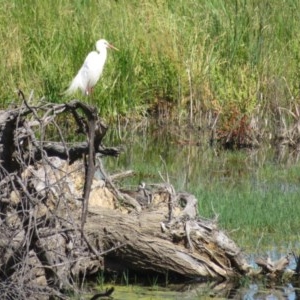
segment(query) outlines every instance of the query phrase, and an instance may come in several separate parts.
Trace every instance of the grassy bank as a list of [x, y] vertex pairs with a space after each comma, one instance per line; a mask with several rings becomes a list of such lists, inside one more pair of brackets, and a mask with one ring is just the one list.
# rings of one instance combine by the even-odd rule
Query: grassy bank
[[153, 1], [109, 1], [33, 0], [27, 1], [13, 0], [9, 1], [1, 0], [0, 5], [0, 40], [2, 52], [0, 73], [1, 83], [1, 106], [4, 107], [15, 98], [14, 90], [19, 86], [27, 95], [34, 89], [36, 98], [44, 96], [51, 101], [60, 102], [67, 100], [60, 94], [67, 86], [81, 65], [86, 54], [93, 49], [96, 40], [104, 37], [118, 47], [122, 51], [110, 53], [102, 80], [97, 86], [93, 101], [101, 108], [103, 113], [111, 116], [128, 113], [133, 115], [142, 113], [159, 102], [167, 100], [176, 110], [176, 117], [185, 116], [192, 113], [199, 116], [199, 111], [212, 110], [225, 113], [235, 107], [241, 112], [250, 113], [257, 107], [271, 107], [277, 105], [289, 108], [298, 100], [300, 54], [300, 3], [292, 0], [280, 1], [248, 1], [242, 0], [224, 1], [218, 0], [200, 1], [196, 0], [174, 1], [161, 0]]

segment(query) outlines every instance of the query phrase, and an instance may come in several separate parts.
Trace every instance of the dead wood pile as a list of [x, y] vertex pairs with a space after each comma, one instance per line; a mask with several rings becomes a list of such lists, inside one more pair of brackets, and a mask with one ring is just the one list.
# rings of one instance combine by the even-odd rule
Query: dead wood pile
[[[42, 103], [37, 106], [29, 105], [24, 98], [21, 106], [0, 113], [0, 272], [0, 293], [3, 299], [47, 299], [51, 298], [68, 299], [67, 294], [71, 291], [79, 294], [79, 281], [104, 269], [117, 272], [129, 269], [140, 273], [153, 272], [184, 278], [232, 279], [249, 273], [250, 268], [239, 248], [223, 231], [218, 228], [216, 220], [207, 220], [199, 217], [197, 210], [197, 198], [187, 193], [177, 193], [170, 183], [155, 184], [147, 187], [143, 184], [133, 191], [126, 191], [116, 187], [112, 177], [105, 175], [100, 158], [106, 155], [117, 156], [120, 151], [116, 148], [106, 148], [102, 142], [108, 128], [99, 117], [95, 108], [75, 100], [66, 104], [59, 104]], [[68, 143], [66, 129], [73, 134], [72, 139], [78, 139], [81, 135], [84, 141]], [[47, 140], [49, 134], [53, 138], [51, 142]]]

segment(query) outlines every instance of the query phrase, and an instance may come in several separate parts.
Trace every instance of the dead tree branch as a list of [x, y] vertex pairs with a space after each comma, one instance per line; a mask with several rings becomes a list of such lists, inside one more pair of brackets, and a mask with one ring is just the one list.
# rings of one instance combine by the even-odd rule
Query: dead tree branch
[[[103, 261], [99, 253], [86, 237], [84, 233], [84, 225], [86, 220], [89, 200], [94, 175], [96, 154], [116, 156], [121, 152], [116, 148], [106, 148], [103, 144], [103, 140], [108, 128], [98, 116], [96, 108], [76, 100], [66, 104], [43, 103], [34, 107], [25, 99], [24, 94], [20, 91], [20, 97], [23, 101], [20, 107], [0, 112], [0, 184], [1, 188], [0, 197], [0, 221], [1, 243], [0, 276], [1, 282], [11, 282], [11, 287], [22, 286], [29, 282], [28, 289], [26, 295], [30, 294], [34, 295], [34, 285], [42, 280], [45, 287], [49, 288], [56, 297], [63, 299], [61, 291], [72, 289], [72, 285], [75, 281], [70, 277], [84, 274], [89, 270], [100, 270], [103, 266]], [[82, 171], [82, 189], [75, 193], [74, 188], [70, 181], [70, 174]], [[76, 162], [82, 160], [86, 163], [79, 168]], [[74, 134], [82, 140], [74, 144]], [[81, 215], [77, 208], [74, 212], [74, 207], [81, 207]], [[86, 256], [86, 262], [81, 261]], [[74, 167], [70, 170], [72, 163]]]

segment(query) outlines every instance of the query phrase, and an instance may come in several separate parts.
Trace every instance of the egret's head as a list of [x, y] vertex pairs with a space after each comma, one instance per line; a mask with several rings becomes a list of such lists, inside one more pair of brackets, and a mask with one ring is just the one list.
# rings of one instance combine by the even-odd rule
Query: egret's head
[[98, 52], [102, 52], [100, 51], [107, 48], [113, 49], [119, 51], [119, 49], [118, 49], [112, 45], [108, 43], [105, 39], [101, 39], [97, 41], [96, 44], [96, 48]]

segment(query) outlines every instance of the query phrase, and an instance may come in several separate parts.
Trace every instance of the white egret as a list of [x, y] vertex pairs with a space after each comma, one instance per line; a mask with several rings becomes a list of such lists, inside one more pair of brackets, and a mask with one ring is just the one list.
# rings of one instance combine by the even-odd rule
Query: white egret
[[98, 81], [101, 75], [106, 61], [107, 55], [107, 48], [112, 48], [110, 49], [118, 50], [117, 48], [110, 44], [104, 39], [101, 39], [96, 42], [96, 50], [98, 51], [93, 51], [88, 54], [82, 66], [72, 81], [69, 87], [64, 94], [70, 95], [80, 89], [84, 95], [90, 95], [92, 92], [94, 87]]

